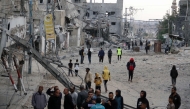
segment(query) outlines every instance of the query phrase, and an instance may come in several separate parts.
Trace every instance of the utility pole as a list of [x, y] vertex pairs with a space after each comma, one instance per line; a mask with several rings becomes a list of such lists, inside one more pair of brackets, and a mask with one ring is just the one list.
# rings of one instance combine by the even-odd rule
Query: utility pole
[[[33, 42], [34, 38], [34, 34], [33, 23], [33, 13], [32, 15], [33, 7], [33, 0], [29, 0], [29, 19], [30, 25], [29, 32], [30, 42], [33, 48], [34, 47], [33, 44], [34, 46]], [[29, 53], [29, 61], [28, 65], [29, 63], [28, 68], [28, 74], [31, 74], [32, 70], [32, 53]]]

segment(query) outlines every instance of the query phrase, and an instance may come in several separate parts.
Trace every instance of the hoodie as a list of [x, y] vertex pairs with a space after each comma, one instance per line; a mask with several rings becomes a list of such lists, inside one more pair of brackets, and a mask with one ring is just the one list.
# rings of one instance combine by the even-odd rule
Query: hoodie
[[102, 81], [101, 76], [100, 78], [98, 73], [95, 73], [96, 78], [95, 76], [94, 80], [95, 86], [101, 86]]
[[117, 103], [117, 109], [123, 109], [123, 97], [121, 95], [121, 90], [116, 90], [117, 94], [118, 93], [115, 97], [115, 99]]
[[137, 109], [142, 109], [140, 107], [143, 101], [144, 102], [147, 104], [147, 109], [150, 109], [149, 104], [149, 102], [146, 98], [146, 91], [140, 91], [144, 93], [143, 97], [139, 98], [137, 102]]
[[102, 78], [105, 80], [109, 80], [110, 78], [110, 71], [109, 71], [107, 66], [105, 66], [103, 71]]
[[135, 69], [136, 65], [133, 58], [131, 58], [129, 62], [127, 64], [127, 66], [126, 64], [128, 71], [131, 64], [132, 64]]

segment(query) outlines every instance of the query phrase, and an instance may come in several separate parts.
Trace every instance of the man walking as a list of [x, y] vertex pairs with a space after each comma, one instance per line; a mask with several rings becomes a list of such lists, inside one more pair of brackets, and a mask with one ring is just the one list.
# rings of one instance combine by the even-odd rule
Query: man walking
[[172, 81], [172, 85], [175, 86], [176, 84], [176, 79], [178, 76], [178, 70], [177, 72], [176, 67], [177, 66], [173, 65], [172, 69], [170, 73], [170, 74]]
[[140, 47], [142, 50], [143, 43], [141, 39], [140, 42]]
[[179, 108], [181, 105], [181, 98], [177, 92], [175, 91], [177, 90], [176, 87], [173, 87], [171, 91], [171, 95], [170, 96], [174, 98], [174, 101], [173, 101], [175, 105], [175, 109], [179, 109]]
[[88, 92], [85, 90], [83, 85], [81, 85], [80, 88], [80, 92], [78, 93], [77, 104], [78, 109], [81, 109], [82, 105], [85, 101], [85, 100], [88, 96]]
[[133, 58], [131, 58], [129, 62], [127, 64], [127, 68], [129, 73], [129, 77], [128, 81], [131, 81], [132, 83], [134, 68], [135, 70], [136, 65]]
[[89, 63], [90, 65], [91, 63], [91, 52], [89, 48], [88, 50], [88, 54], [87, 52]]
[[69, 89], [67, 88], [65, 88], [63, 92], [65, 94], [64, 101], [64, 109], [74, 109], [73, 101], [71, 95], [69, 93]]
[[61, 101], [60, 94], [60, 90], [56, 89], [58, 90], [55, 90], [53, 96], [50, 96], [48, 103], [48, 109], [61, 109]]
[[137, 109], [141, 109], [142, 102], [145, 102], [147, 109], [150, 109], [149, 104], [149, 102], [146, 98], [146, 91], [143, 91], [143, 89], [140, 93], [140, 97], [137, 102]]
[[107, 85], [108, 79], [110, 81], [111, 80], [110, 77], [110, 72], [107, 67], [108, 66], [105, 66], [102, 74], [103, 81], [104, 83], [105, 91], [107, 94]]
[[78, 95], [75, 91], [75, 87], [74, 86], [70, 88], [70, 89], [72, 100], [74, 107], [75, 108], [76, 108]]
[[78, 59], [76, 59], [76, 63], [74, 65], [75, 69], [74, 67], [75, 71], [75, 75], [78, 76], [79, 66]]
[[118, 62], [120, 58], [120, 62], [121, 60], [122, 51], [120, 47], [118, 47], [117, 52], [118, 58]]
[[72, 71], [73, 65], [72, 60], [70, 58], [70, 63], [68, 63], [69, 70], [68, 75], [69, 77], [70, 75], [71, 73], [73, 77], [73, 75]]
[[38, 92], [34, 93], [32, 97], [32, 105], [34, 108], [35, 109], [44, 109], [46, 107], [47, 103], [46, 95], [43, 93], [42, 94], [43, 88], [43, 86], [39, 86]]
[[97, 89], [101, 90], [101, 85], [102, 81], [101, 76], [100, 78], [98, 73], [95, 73], [94, 84], [95, 82], [95, 89]]
[[98, 54], [99, 58], [99, 62], [102, 62], [103, 63], [104, 56], [105, 54], [103, 49], [101, 47], [101, 49]]
[[109, 64], [111, 64], [112, 52], [111, 48], [110, 50], [109, 48], [108, 55]]
[[92, 76], [91, 71], [90, 73], [90, 68], [86, 68], [86, 74], [84, 80], [86, 84], [86, 89], [89, 90], [87, 89], [91, 88]]
[[83, 63], [84, 59], [84, 47], [81, 47], [83, 48], [79, 51], [79, 55], [81, 56], [81, 64], [85, 64]]

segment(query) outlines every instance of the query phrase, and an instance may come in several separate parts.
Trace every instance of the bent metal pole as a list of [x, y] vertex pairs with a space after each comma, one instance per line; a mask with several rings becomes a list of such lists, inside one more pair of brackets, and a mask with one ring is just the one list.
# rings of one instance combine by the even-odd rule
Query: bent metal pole
[[18, 65], [16, 61], [16, 56], [14, 55], [13, 59], [15, 67], [17, 71], [18, 77], [20, 80], [23, 90], [25, 95], [27, 95], [27, 93], [24, 86], [22, 77], [21, 76], [20, 71]]
[[5, 60], [4, 57], [1, 57], [1, 59], [6, 70], [8, 74], [10, 80], [15, 90], [16, 93], [18, 91], [17, 86], [16, 86], [12, 77], [10, 73], [10, 70], [8, 68]]

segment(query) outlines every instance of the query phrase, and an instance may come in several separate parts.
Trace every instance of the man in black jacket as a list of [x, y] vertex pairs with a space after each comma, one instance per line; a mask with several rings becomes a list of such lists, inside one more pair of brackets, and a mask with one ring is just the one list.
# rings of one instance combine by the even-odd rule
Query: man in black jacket
[[108, 57], [109, 63], [110, 65], [111, 63], [112, 51], [113, 50], [109, 49], [108, 53]]
[[51, 96], [50, 97], [48, 103], [48, 109], [61, 109], [61, 101], [60, 94], [60, 90], [55, 90], [53, 95]]
[[71, 95], [69, 93], [69, 89], [67, 88], [65, 88], [63, 92], [65, 94], [64, 101], [64, 109], [74, 109], [74, 104], [73, 104]]
[[[54, 86], [50, 88], [46, 91], [46, 93], [47, 95], [52, 96], [54, 95], [55, 90], [59, 90], [59, 87], [58, 86]], [[60, 99], [62, 99], [62, 93], [60, 91], [59, 97], [60, 95]], [[54, 89], [54, 91], [50, 91], [53, 89]]]
[[88, 92], [84, 89], [84, 85], [81, 85], [80, 88], [80, 92], [78, 93], [77, 104], [78, 109], [81, 109], [82, 105], [85, 101], [85, 100], [88, 96]]
[[105, 108], [106, 109], [117, 109], [117, 103], [115, 99], [114, 100], [114, 96], [113, 92], [109, 92], [109, 97], [108, 101], [104, 104]]
[[144, 101], [147, 107], [147, 109], [150, 109], [149, 104], [149, 102], [146, 98], [146, 91], [143, 91], [143, 89], [140, 93], [140, 97], [137, 102], [137, 109], [141, 109], [141, 106]]
[[176, 70], [176, 66], [174, 64], [170, 73], [170, 75], [172, 79], [172, 85], [175, 86], [176, 84], [176, 79], [178, 76], [178, 71]]
[[175, 105], [175, 109], [179, 109], [179, 108], [181, 104], [181, 99], [179, 95], [176, 91], [177, 90], [176, 87], [173, 87], [171, 91], [171, 95], [169, 96], [172, 96], [174, 98], [173, 101]]

